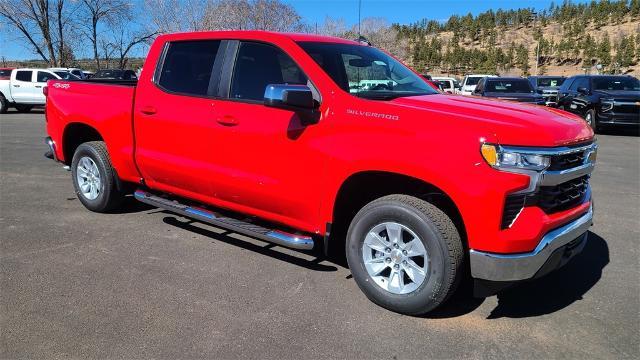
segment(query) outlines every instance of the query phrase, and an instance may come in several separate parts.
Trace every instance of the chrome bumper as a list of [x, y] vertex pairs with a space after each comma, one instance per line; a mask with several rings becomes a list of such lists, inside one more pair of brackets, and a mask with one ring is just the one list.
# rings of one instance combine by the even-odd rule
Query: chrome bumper
[[45, 139], [45, 143], [47, 144], [49, 148], [49, 152], [46, 153], [45, 156], [56, 161], [59, 161], [56, 154], [56, 147], [55, 142], [50, 138], [52, 137], [46, 137]]
[[534, 277], [555, 251], [586, 234], [587, 231], [592, 224], [593, 214], [593, 207], [591, 206], [586, 214], [561, 227], [551, 231], [544, 236], [533, 252], [516, 254], [496, 254], [473, 250], [470, 250], [470, 260], [471, 274], [473, 278], [494, 281], [516, 281], [529, 279]]

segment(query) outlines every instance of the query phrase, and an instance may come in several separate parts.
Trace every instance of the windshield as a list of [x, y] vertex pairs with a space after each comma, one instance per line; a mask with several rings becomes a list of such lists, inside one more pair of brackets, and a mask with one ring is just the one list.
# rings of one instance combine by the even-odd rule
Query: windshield
[[6, 77], [10, 76], [11, 72], [11, 70], [0, 70], [0, 76], [8, 76]]
[[593, 88], [596, 90], [633, 90], [637, 91], [640, 90], [640, 81], [633, 77], [625, 77], [621, 76], [619, 77], [597, 77], [593, 79]]
[[555, 77], [551, 78], [538, 78], [537, 81], [537, 86], [544, 87], [556, 87], [561, 86], [565, 79], [566, 78], [560, 77]]
[[473, 76], [475, 77], [467, 77], [465, 84], [465, 86], [474, 86], [478, 84], [478, 82], [484, 77], [479, 77]]
[[527, 80], [523, 79], [515, 79], [513, 80], [493, 80], [487, 81], [485, 88], [485, 92], [511, 93], [532, 93], [534, 92], [530, 84]]
[[373, 47], [351, 44], [304, 42], [298, 43], [332, 79], [339, 86], [344, 90], [356, 96], [370, 99], [383, 100], [388, 100], [399, 97], [433, 94], [439, 93], [426, 83], [421, 77], [393, 58], [382, 51]]

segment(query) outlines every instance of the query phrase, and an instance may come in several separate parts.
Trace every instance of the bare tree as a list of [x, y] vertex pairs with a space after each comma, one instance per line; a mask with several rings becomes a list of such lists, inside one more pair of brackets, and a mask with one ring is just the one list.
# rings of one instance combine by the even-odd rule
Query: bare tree
[[347, 33], [347, 29], [346, 21], [342, 18], [333, 18], [326, 15], [324, 21], [318, 29], [318, 33], [321, 35], [330, 36], [341, 37], [345, 37]]
[[210, 0], [206, 1], [188, 0], [183, 1], [175, 0], [146, 0], [145, 3], [152, 22], [159, 32], [214, 30], [250, 30], [255, 29], [275, 31], [303, 31], [307, 29], [297, 11], [291, 6], [279, 0]]
[[97, 69], [101, 69], [100, 56], [98, 50], [100, 39], [100, 25], [126, 21], [130, 18], [130, 12], [132, 5], [129, 1], [121, 0], [81, 0], [84, 11], [87, 15], [88, 21], [83, 22], [84, 33], [90, 41], [92, 45], [94, 61]]
[[65, 42], [65, 31], [69, 21], [69, 15], [65, 10], [65, 0], [0, 0], [0, 16], [10, 25], [16, 28], [19, 32], [26, 40], [35, 53], [52, 66], [57, 66], [66, 61], [69, 56], [63, 54], [69, 54], [70, 49]]
[[143, 29], [133, 30], [128, 26], [120, 26], [119, 29], [115, 29], [117, 34], [115, 40], [112, 44], [114, 49], [118, 56], [118, 67], [123, 70], [127, 65], [128, 59], [128, 55], [134, 47], [145, 43], [149, 44], [151, 41], [157, 34], [156, 32], [148, 32]]
[[151, 23], [155, 30], [161, 33], [177, 32], [184, 31], [196, 31], [208, 29], [204, 24], [204, 17], [212, 3], [211, 0], [145, 0], [145, 8]]

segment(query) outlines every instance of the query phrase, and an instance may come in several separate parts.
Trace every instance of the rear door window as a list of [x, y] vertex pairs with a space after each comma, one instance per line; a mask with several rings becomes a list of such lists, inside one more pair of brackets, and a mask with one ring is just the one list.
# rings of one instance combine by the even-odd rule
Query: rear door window
[[[170, 92], [188, 95], [201, 96], [214, 95], [209, 93], [210, 83], [213, 67], [221, 42], [220, 40], [208, 40], [204, 41], [183, 41], [170, 43], [166, 54], [164, 60], [157, 83], [160, 87]], [[131, 72], [127, 78], [136, 80], [135, 73]]]
[[27, 82], [31, 82], [32, 80], [32, 71], [22, 70], [16, 72], [16, 80], [18, 81]]
[[231, 87], [230, 97], [236, 99], [263, 101], [265, 91], [267, 84], [299, 84], [306, 85], [308, 80], [306, 76], [293, 60], [281, 50], [273, 46], [260, 43], [246, 42], [242, 42], [238, 51]]

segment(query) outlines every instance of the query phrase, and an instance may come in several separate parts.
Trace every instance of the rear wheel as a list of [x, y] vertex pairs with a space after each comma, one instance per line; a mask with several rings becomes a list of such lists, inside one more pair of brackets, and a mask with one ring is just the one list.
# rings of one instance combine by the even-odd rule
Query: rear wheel
[[454, 224], [446, 214], [433, 205], [423, 200], [407, 195], [389, 195], [373, 201], [360, 210], [353, 220], [348, 231], [346, 249], [348, 263], [355, 281], [368, 298], [375, 303], [390, 310], [409, 315], [419, 315], [429, 312], [444, 302], [455, 290], [460, 278], [464, 254], [461, 239]]
[[111, 164], [105, 144], [101, 141], [94, 141], [81, 144], [76, 150], [73, 157], [71, 168], [74, 187], [78, 198], [87, 209], [97, 212], [106, 212], [119, 206], [125, 195], [116, 187], [116, 174]]
[[31, 110], [33, 107], [32, 105], [16, 104], [15, 107], [17, 111], [23, 113], [31, 111]]
[[0, 94], [0, 113], [4, 114], [5, 113], [7, 112], [9, 105], [8, 101], [7, 100], [4, 96]]

